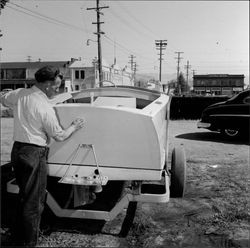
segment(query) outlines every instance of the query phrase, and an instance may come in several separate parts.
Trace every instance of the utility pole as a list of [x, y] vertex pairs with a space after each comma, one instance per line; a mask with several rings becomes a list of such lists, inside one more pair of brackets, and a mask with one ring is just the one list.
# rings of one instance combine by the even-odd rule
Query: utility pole
[[179, 72], [180, 66], [179, 68], [180, 60], [183, 58], [179, 56], [181, 55], [180, 54], [184, 52], [174, 52], [178, 54], [178, 57], [174, 59], [177, 59], [177, 82], [178, 90], [178, 94], [181, 95], [181, 88], [179, 82]]
[[160, 59], [159, 74], [159, 80], [161, 83], [161, 78], [162, 66], [162, 62], [163, 58], [162, 60], [162, 55], [165, 55], [163, 54], [162, 54], [162, 50], [165, 50], [167, 45], [167, 40], [155, 40], [156, 49], [159, 50], [160, 50], [160, 54], [157, 55], [160, 55], [159, 61]]
[[30, 62], [31, 62], [31, 56], [27, 56], [27, 61]]
[[136, 62], [135, 61], [133, 70], [134, 74], [134, 78], [136, 75], [137, 70], [138, 72], [137, 66], [138, 66]]
[[[1, 32], [2, 32], [0, 29], [0, 39], [3, 35]], [[0, 47], [0, 51], [2, 51], [2, 47]]]
[[137, 58], [133, 55], [130, 55], [129, 59], [130, 58], [129, 64], [130, 62], [130, 66], [132, 72], [133, 71], [134, 65], [136, 62], [134, 62], [134, 59]]
[[116, 64], [116, 41], [114, 41], [114, 64]]
[[108, 6], [100, 7], [99, 4], [99, 0], [96, 0], [96, 7], [94, 8], [87, 8], [87, 10], [95, 10], [97, 14], [97, 22], [92, 22], [92, 24], [96, 24], [97, 26], [97, 32], [93, 34], [95, 34], [97, 35], [98, 49], [98, 63], [99, 79], [99, 83], [101, 88], [103, 85], [102, 64], [102, 60], [101, 43], [101, 34], [106, 34], [100, 30], [100, 24], [102, 24], [105, 22], [101, 22], [100, 19], [100, 14], [103, 15], [103, 14], [100, 10], [105, 8], [109, 8]]
[[[188, 80], [189, 72], [189, 68], [191, 68], [191, 64], [190, 66], [189, 61], [187, 61], [187, 65], [185, 67], [187, 71], [186, 72], [186, 87], [187, 85], [188, 87]], [[187, 90], [187, 86], [186, 88], [186, 92]]]
[[135, 79], [135, 74], [134, 65], [136, 65], [136, 62], [134, 60], [136, 57], [134, 55], [130, 55], [129, 59], [130, 57], [130, 61], [129, 61], [132, 74], [134, 79]]

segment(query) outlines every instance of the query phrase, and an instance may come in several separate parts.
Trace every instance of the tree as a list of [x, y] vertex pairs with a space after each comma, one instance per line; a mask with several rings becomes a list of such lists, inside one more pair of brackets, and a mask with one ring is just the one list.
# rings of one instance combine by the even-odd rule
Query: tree
[[187, 84], [184, 77], [182, 72], [181, 71], [178, 78], [177, 87], [175, 91], [175, 94], [180, 95], [182, 95], [185, 91], [186, 93], [187, 85]]
[[6, 4], [9, 0], [0, 0], [0, 9], [3, 9]]

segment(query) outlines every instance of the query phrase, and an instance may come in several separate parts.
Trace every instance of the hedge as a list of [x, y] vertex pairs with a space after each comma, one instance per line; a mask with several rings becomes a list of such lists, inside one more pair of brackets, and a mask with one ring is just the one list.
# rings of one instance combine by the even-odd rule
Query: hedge
[[173, 96], [171, 101], [170, 110], [170, 119], [174, 120], [179, 119], [200, 119], [203, 110], [208, 106], [212, 104], [225, 101], [229, 99], [229, 97], [223, 96], [224, 97], [204, 96], [205, 97], [199, 96], [183, 97]]

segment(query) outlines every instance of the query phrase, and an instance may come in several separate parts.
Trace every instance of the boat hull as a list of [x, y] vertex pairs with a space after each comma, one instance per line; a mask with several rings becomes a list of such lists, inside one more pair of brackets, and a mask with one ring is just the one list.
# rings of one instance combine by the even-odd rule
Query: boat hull
[[98, 105], [73, 103], [56, 105], [55, 108], [61, 125], [65, 128], [69, 126], [73, 119], [78, 118], [82, 118], [86, 121], [84, 127], [76, 132], [67, 140], [63, 142], [53, 142], [50, 146], [50, 151], [48, 160], [49, 170], [49, 175], [59, 177], [68, 176], [77, 178], [93, 176], [96, 169], [109, 180], [160, 180], [165, 163], [167, 150], [167, 137], [168, 115], [170, 100], [169, 96], [164, 94], [143, 109], [139, 109], [119, 105], [107, 106], [101, 106], [100, 101]]

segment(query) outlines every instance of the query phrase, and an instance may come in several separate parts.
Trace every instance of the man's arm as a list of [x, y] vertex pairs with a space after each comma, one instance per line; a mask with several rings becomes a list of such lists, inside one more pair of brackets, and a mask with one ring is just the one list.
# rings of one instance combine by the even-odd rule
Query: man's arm
[[1, 92], [0, 95], [0, 102], [4, 107], [13, 108], [13, 107], [16, 103], [17, 99], [17, 96], [19, 92], [22, 89], [18, 89], [13, 91], [7, 92]]
[[65, 129], [58, 133], [54, 136], [52, 137], [57, 141], [63, 141], [69, 138], [74, 132], [78, 130], [84, 126], [84, 121], [81, 119], [78, 119], [74, 120], [70, 126], [66, 129]]

